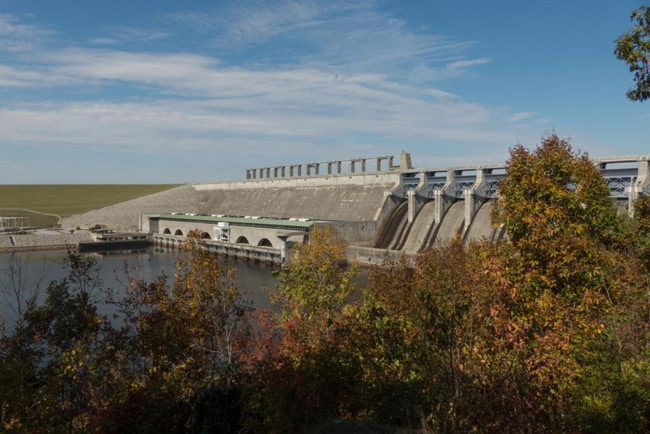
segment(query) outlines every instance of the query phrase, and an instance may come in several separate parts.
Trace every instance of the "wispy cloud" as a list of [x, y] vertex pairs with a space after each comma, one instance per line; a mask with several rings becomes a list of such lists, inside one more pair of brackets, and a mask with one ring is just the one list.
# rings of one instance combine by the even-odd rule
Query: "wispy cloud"
[[150, 42], [162, 40], [171, 37], [171, 33], [156, 29], [145, 29], [120, 26], [113, 26], [103, 31], [111, 36], [109, 36], [94, 38], [87, 42], [92, 45], [117, 45], [125, 42], [131, 44], [138, 43], [142, 44]]
[[479, 59], [465, 60], [452, 62], [445, 68], [448, 70], [454, 70], [456, 71], [465, 69], [473, 66], [486, 64], [491, 60], [487, 58], [481, 58]]
[[21, 52], [33, 50], [40, 44], [56, 34], [55, 31], [44, 26], [26, 23], [18, 17], [10, 14], [0, 14], [0, 50], [15, 52]]
[[46, 67], [28, 67], [26, 66], [16, 67], [0, 64], [0, 87], [17, 87], [21, 88], [28, 87], [42, 87], [79, 85], [84, 83], [84, 80], [73, 77], [62, 73], [58, 73]]
[[[328, 2], [289, 0], [275, 2], [245, 1], [211, 13], [178, 13], [167, 16], [170, 20], [201, 33], [223, 52], [241, 51], [262, 46], [266, 48], [261, 54], [257, 51], [255, 58], [256, 65], [271, 63], [275, 65], [298, 62], [322, 70], [335, 71], [376, 72], [388, 75], [395, 79], [407, 79], [414, 76], [413, 69], [422, 66], [424, 73], [418, 77], [418, 81], [434, 81], [461, 76], [472, 67], [486, 63], [489, 59], [466, 59], [467, 51], [476, 44], [471, 41], [452, 40], [444, 36], [427, 32], [414, 32], [408, 28], [407, 23], [379, 10], [375, 1], [334, 1]], [[274, 43], [279, 41], [296, 48], [276, 50]]]
[[481, 58], [477, 59], [452, 61], [441, 67], [428, 67], [423, 64], [414, 69], [412, 73], [412, 77], [416, 82], [439, 81], [458, 78], [466, 75], [473, 67], [485, 64], [491, 61], [489, 58]]
[[315, 28], [343, 13], [371, 7], [372, 1], [346, 1], [334, 0], [327, 2], [322, 2], [314, 0], [281, 0], [276, 2], [250, 1], [241, 1], [212, 12], [180, 12], [168, 15], [169, 19], [188, 26], [201, 33], [219, 33], [225, 44], [234, 44], [240, 47], [252, 44], [258, 44], [275, 36], [303, 29]]
[[511, 123], [517, 122], [534, 117], [537, 114], [534, 112], [518, 112], [511, 115], [505, 119], [506, 122], [510, 122]]
[[113, 45], [117, 44], [121, 42], [119, 39], [113, 38], [101, 37], [97, 37], [99, 38], [94, 38], [88, 41], [88, 44], [93, 45]]

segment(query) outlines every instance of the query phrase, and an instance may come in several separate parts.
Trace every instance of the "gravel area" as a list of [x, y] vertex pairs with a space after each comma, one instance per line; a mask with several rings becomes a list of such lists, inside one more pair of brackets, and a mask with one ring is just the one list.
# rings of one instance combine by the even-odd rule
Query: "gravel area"
[[10, 247], [14, 247], [13, 246], [11, 242], [10, 237], [9, 235], [0, 235], [0, 248]]
[[[13, 235], [17, 247], [26, 247], [45, 246], [56, 245], [75, 244], [81, 242], [92, 242], [93, 240], [91, 236], [88, 232], [80, 232], [82, 231], [71, 234], [37, 234]], [[11, 245], [7, 246], [1, 245], [4, 247], [10, 247]]]
[[61, 224], [65, 227], [79, 227], [86, 228], [99, 224], [111, 228], [126, 230], [138, 229], [140, 214], [150, 214], [176, 212], [198, 212], [199, 204], [198, 194], [190, 184], [183, 186], [135, 199], [109, 206], [82, 214], [64, 218]]

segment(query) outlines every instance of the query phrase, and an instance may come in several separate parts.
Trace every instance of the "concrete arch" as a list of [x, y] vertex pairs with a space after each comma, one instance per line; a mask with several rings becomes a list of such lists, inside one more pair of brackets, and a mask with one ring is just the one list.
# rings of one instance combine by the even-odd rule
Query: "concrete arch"
[[206, 239], [210, 240], [212, 238], [208, 232], [202, 232], [201, 237], [202, 239]]
[[183, 236], [183, 232], [179, 229], [177, 229], [174, 234], [176, 236]]
[[259, 246], [266, 247], [273, 247], [272, 243], [267, 238], [264, 238], [260, 239], [257, 245]]
[[169, 228], [165, 228], [163, 232], [163, 234], [167, 235], [171, 235], [171, 230]]
[[237, 238], [236, 243], [239, 244], [250, 244], [248, 240], [245, 236], [241, 236]]

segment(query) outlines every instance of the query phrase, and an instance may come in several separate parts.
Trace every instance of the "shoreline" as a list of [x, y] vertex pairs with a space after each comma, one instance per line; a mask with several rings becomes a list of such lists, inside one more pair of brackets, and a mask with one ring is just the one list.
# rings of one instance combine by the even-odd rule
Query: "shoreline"
[[29, 252], [44, 251], [67, 250], [78, 250], [78, 244], [56, 244], [54, 245], [47, 245], [25, 246], [0, 247], [0, 253], [8, 253]]

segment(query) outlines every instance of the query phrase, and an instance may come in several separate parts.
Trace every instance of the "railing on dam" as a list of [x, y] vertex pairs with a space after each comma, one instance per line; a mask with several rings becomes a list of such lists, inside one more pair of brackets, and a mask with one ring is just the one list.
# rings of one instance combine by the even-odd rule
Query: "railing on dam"
[[299, 163], [286, 165], [262, 167], [258, 168], [250, 168], [245, 171], [247, 180], [305, 177], [328, 175], [353, 174], [371, 172], [388, 172], [397, 169], [407, 170], [412, 168], [410, 154], [403, 152], [400, 155], [400, 165], [394, 165], [394, 156], [390, 155], [383, 155], [372, 157], [363, 157], [339, 160], [333, 160], [322, 162]]
[[[500, 180], [505, 177], [507, 165], [492, 165], [490, 166], [473, 166], [442, 168], [416, 169], [402, 171], [400, 175], [401, 179], [400, 186], [392, 191], [393, 195], [407, 197], [409, 192], [414, 192], [420, 197], [432, 199], [436, 197], [436, 192], [440, 192], [446, 196], [457, 199], [464, 199], [466, 190], [487, 199], [496, 199], [498, 195], [498, 187]], [[604, 158], [593, 160], [595, 165], [599, 167], [610, 190], [612, 198], [623, 199], [631, 198], [633, 200], [640, 194], [650, 194], [650, 186], [649, 167], [650, 155], [642, 156]]]
[[[448, 212], [453, 208], [461, 221], [454, 225], [455, 230], [460, 227], [464, 233], [469, 230], [480, 207], [485, 203], [499, 198], [499, 182], [506, 177], [507, 165], [492, 165], [490, 166], [475, 166], [403, 170], [399, 172], [400, 183], [387, 194], [399, 198], [406, 198], [408, 203], [407, 211], [404, 217], [404, 227], [409, 228], [413, 224], [420, 209], [428, 202], [433, 202], [433, 206], [428, 207], [435, 228], [440, 225]], [[634, 203], [641, 194], [650, 194], [650, 155], [642, 156], [605, 158], [592, 161], [601, 172], [610, 192], [610, 197], [617, 200], [616, 207], [621, 212], [634, 213]], [[576, 188], [569, 183], [568, 188]], [[455, 202], [464, 202], [464, 206]], [[396, 244], [402, 245], [401, 241]]]

